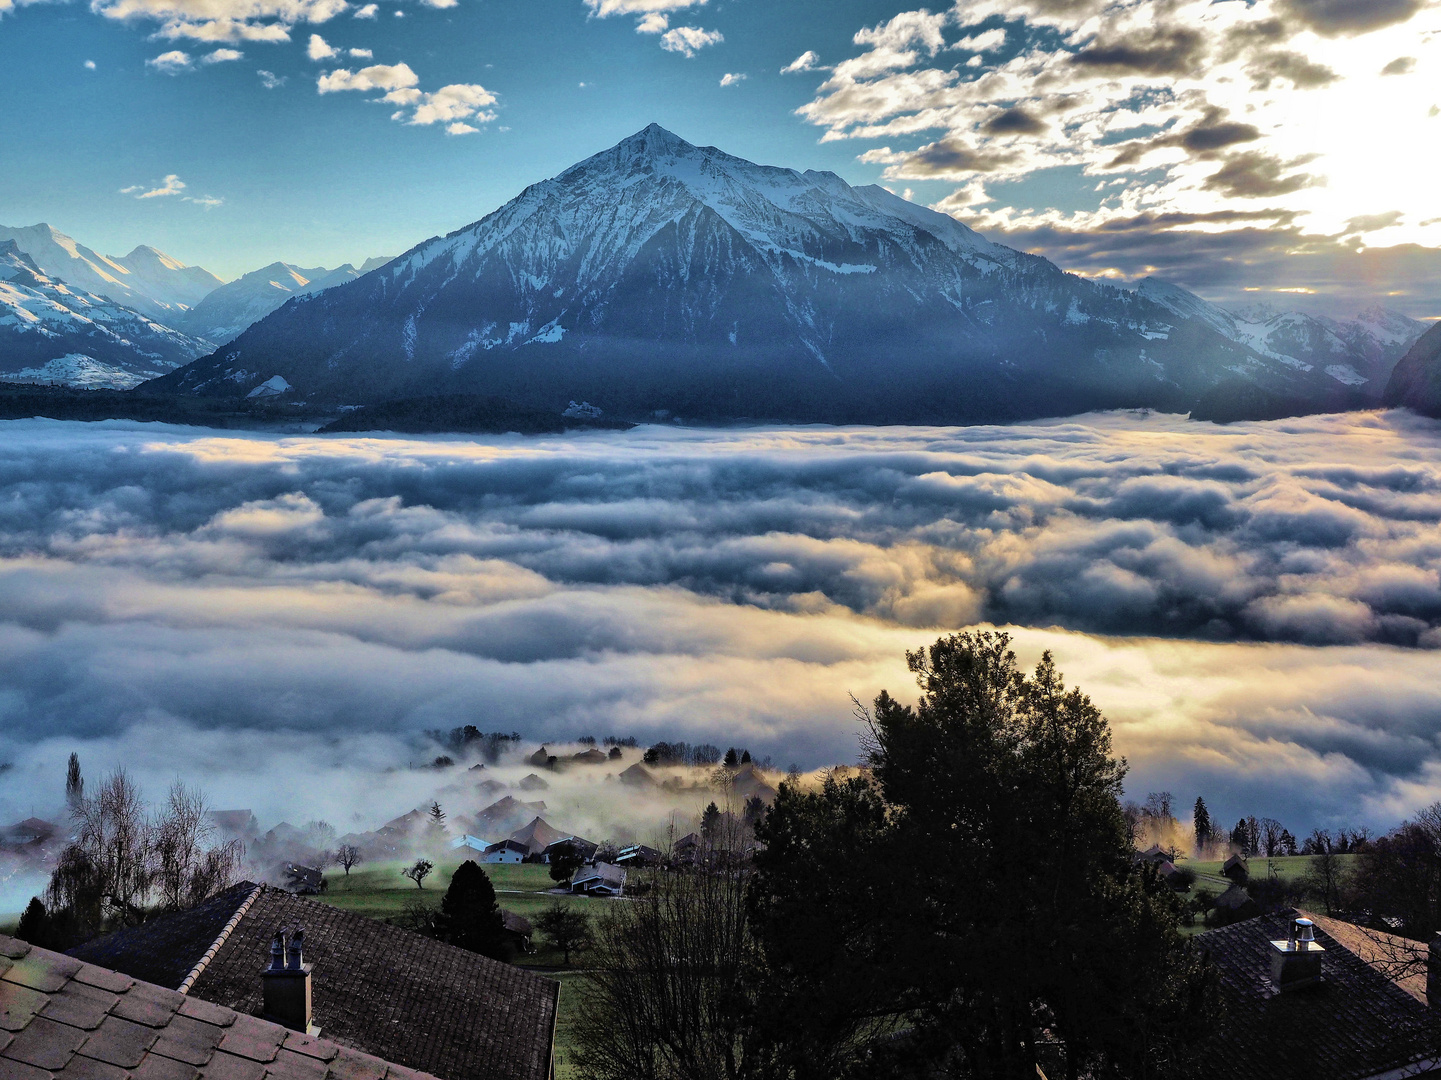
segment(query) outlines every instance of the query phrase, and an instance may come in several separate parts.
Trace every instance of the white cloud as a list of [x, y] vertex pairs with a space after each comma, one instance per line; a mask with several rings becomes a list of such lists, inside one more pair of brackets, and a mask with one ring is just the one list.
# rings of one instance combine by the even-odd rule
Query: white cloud
[[208, 65], [225, 62], [237, 61], [243, 59], [244, 53], [238, 50], [227, 48], [221, 48], [208, 53], [199, 60], [201, 64]]
[[446, 9], [456, 7], [459, 0], [421, 0], [422, 4], [429, 7], [439, 9]]
[[708, 0], [583, 0], [593, 17], [604, 18], [614, 16], [637, 15], [643, 16], [651, 14], [671, 12], [705, 4]]
[[310, 60], [317, 61], [332, 58], [338, 55], [337, 50], [331, 46], [318, 34], [311, 33], [307, 47], [307, 55]]
[[467, 134], [479, 130], [472, 125], [492, 122], [497, 115], [491, 107], [498, 101], [495, 94], [478, 84], [450, 84], [430, 93], [417, 88], [420, 79], [406, 63], [393, 65], [375, 65], [352, 72], [347, 69], [337, 69], [321, 76], [317, 83], [319, 94], [346, 91], [384, 91], [376, 100], [399, 107], [391, 116], [393, 120], [413, 126], [447, 125], [446, 130], [452, 135]]
[[638, 21], [636, 29], [637, 33], [648, 34], [661, 34], [669, 27], [669, 20], [666, 14], [659, 12], [652, 12], [645, 15]]
[[375, 90], [392, 91], [415, 86], [420, 79], [404, 62], [394, 65], [376, 65], [364, 68], [354, 73], [346, 69], [338, 69], [322, 75], [318, 80], [318, 92], [322, 94], [344, 91], [371, 91]]
[[347, 50], [349, 56], [353, 58], [369, 59], [373, 59], [373, 53], [371, 49], [351, 48]]
[[738, 84], [746, 79], [747, 75], [743, 73], [727, 73], [722, 76], [719, 84], [722, 88]]
[[963, 37], [955, 43], [954, 48], [978, 52], [985, 52], [997, 50], [1005, 45], [1007, 38], [1006, 31], [1000, 27], [979, 34]]
[[413, 105], [413, 113], [405, 122], [411, 125], [425, 125], [470, 120], [486, 124], [495, 119], [496, 114], [486, 108], [496, 103], [496, 96], [482, 86], [473, 84], [452, 84], [441, 88], [433, 93], [424, 93]]
[[805, 72], [815, 70], [819, 67], [819, 56], [814, 50], [807, 50], [790, 63], [781, 69], [781, 74], [787, 74]]
[[159, 25], [152, 36], [166, 40], [186, 39], [219, 44], [245, 41], [274, 42], [290, 41], [290, 30], [298, 23], [322, 24], [349, 9], [348, 0], [206, 0], [202, 4], [186, 0], [91, 0], [91, 9], [104, 17], [124, 22], [149, 21]]
[[96, 65], [93, 60], [86, 60], [83, 65], [86, 69], [91, 70], [96, 70]]
[[172, 50], [145, 61], [145, 65], [167, 74], [175, 74], [188, 69], [191, 64], [191, 57], [185, 52], [178, 50]]
[[184, 194], [188, 186], [175, 174], [167, 174], [159, 187], [147, 189], [144, 185], [133, 185], [120, 189], [121, 194], [130, 195], [137, 199], [144, 199], [178, 197], [181, 201], [198, 205], [208, 209], [224, 204], [223, 200], [209, 195], [201, 196], [192, 196]]
[[677, 27], [667, 31], [661, 38], [661, 47], [667, 51], [678, 52], [688, 58], [693, 58], [698, 50], [725, 41], [721, 31], [709, 31], [695, 27]]
[[261, 69], [257, 73], [265, 89], [272, 90], [284, 85], [287, 80], [287, 77], [275, 75], [273, 72]]
[[369, 3], [355, 10], [352, 17], [359, 19], [375, 19], [378, 11], [378, 5], [374, 3]]
[[[856, 54], [842, 62], [799, 114], [824, 130], [823, 140], [885, 140], [890, 155], [885, 179], [1020, 180], [1042, 170], [1068, 166], [1105, 185], [1089, 208], [1073, 212], [1000, 205], [980, 212], [965, 193], [936, 203], [947, 211], [971, 204], [963, 218], [974, 227], [1016, 233], [1063, 229], [1100, 235], [1107, 223], [1150, 214], [1218, 215], [1269, 208], [1282, 209], [1309, 234], [1337, 236], [1350, 218], [1402, 212], [1382, 242], [1441, 246], [1441, 190], [1413, 165], [1430, 102], [1407, 89], [1407, 80], [1382, 75], [1400, 70], [1397, 57], [1415, 58], [1415, 79], [1441, 79], [1441, 51], [1417, 45], [1441, 37], [1441, 5], [1401, 0], [1381, 4], [1349, 0], [1255, 0], [1244, 4], [1189, 0], [960, 0], [944, 12], [908, 11], [855, 34]], [[943, 49], [976, 51], [963, 65], [931, 62]], [[1024, 50], [1002, 62], [994, 56], [1005, 44]], [[1007, 29], [980, 29], [999, 16]], [[991, 194], [1003, 200], [1007, 189], [990, 185]]]

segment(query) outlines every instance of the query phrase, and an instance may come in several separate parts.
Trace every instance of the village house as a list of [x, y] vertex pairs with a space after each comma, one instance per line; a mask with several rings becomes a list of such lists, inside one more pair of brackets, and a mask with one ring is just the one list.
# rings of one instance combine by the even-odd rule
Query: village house
[[635, 866], [653, 866], [660, 865], [664, 858], [660, 851], [645, 845], [631, 845], [620, 850], [614, 861], [615, 865], [624, 867]]
[[486, 864], [517, 864], [523, 862], [528, 854], [528, 847], [520, 842], [508, 838], [485, 847], [478, 862]]
[[549, 1080], [559, 985], [539, 975], [331, 905], [246, 882], [192, 909], [155, 918], [140, 926], [95, 939], [70, 951], [74, 958], [152, 984], [161, 995], [175, 991], [196, 1002], [252, 1017], [275, 1010], [274, 976], [265, 979], [277, 930], [303, 927], [305, 973], [310, 992], [285, 998], [305, 1013], [291, 1018], [296, 1031], [318, 1026], [322, 1038], [384, 1060], [450, 1080]]
[[570, 892], [595, 896], [623, 896], [626, 874], [625, 869], [605, 862], [599, 862], [576, 871], [571, 880]]
[[450, 841], [450, 847], [457, 850], [462, 849], [479, 853], [483, 853], [492, 846], [491, 842], [466, 833]]
[[546, 846], [541, 855], [541, 861], [547, 864], [551, 862], [554, 855], [566, 850], [572, 851], [581, 862], [586, 862], [593, 859], [598, 848], [597, 844], [583, 838], [572, 836], [568, 836], [552, 842]]

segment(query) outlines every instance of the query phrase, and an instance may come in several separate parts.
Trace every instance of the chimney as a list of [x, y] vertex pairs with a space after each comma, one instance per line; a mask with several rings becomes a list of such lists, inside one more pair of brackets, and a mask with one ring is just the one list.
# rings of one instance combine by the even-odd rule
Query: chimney
[[269, 967], [262, 971], [263, 997], [262, 1013], [265, 1018], [291, 1029], [314, 1036], [319, 1034], [319, 1029], [312, 1024], [312, 966], [303, 960], [304, 929], [298, 926], [290, 936], [288, 948], [283, 930], [277, 931], [271, 943]]
[[1284, 992], [1313, 984], [1320, 980], [1322, 960], [1325, 950], [1314, 940], [1314, 924], [1309, 918], [1293, 918], [1288, 928], [1288, 939], [1284, 941], [1271, 941], [1271, 981], [1277, 989]]
[[1430, 943], [1427, 958], [1427, 1001], [1429, 1006], [1433, 1008], [1441, 1008], [1441, 932], [1437, 932]]

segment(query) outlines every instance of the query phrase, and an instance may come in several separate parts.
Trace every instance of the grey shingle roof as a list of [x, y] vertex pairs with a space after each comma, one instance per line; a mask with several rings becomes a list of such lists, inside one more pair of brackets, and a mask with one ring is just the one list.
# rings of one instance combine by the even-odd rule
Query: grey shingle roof
[[1270, 981], [1271, 940], [1285, 940], [1292, 910], [1254, 918], [1199, 935], [1197, 941], [1218, 969], [1225, 1012], [1206, 1058], [1206, 1072], [1220, 1080], [1256, 1080], [1361, 1080], [1441, 1054], [1441, 1023], [1431, 1011], [1318, 926], [1315, 937], [1325, 950], [1320, 983], [1281, 994]]
[[425, 1074], [322, 1039], [299, 1034], [277, 1025], [0, 935], [0, 1077], [4, 1080], [434, 1080]]
[[[193, 984], [190, 995], [249, 1015], [261, 1012], [261, 970], [268, 964], [270, 941], [278, 928], [305, 927], [306, 960], [313, 965], [314, 1022], [326, 1038], [449, 1080], [545, 1080], [549, 1075], [559, 984], [532, 973], [320, 902], [267, 887], [257, 896]], [[128, 973], [142, 969], [165, 977], [163, 985], [178, 986], [255, 887], [247, 883], [215, 898], [215, 909], [202, 916], [189, 912], [158, 918], [134, 930], [116, 933], [71, 951], [75, 956]], [[175, 957], [161, 966], [154, 957], [167, 953]]]

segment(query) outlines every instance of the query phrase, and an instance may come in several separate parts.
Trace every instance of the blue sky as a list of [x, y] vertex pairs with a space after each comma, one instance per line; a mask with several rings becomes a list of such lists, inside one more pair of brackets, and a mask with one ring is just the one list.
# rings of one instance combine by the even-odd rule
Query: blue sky
[[1155, 272], [1222, 300], [1270, 299], [1343, 312], [1377, 300], [1419, 317], [1441, 314], [1441, 198], [1422, 160], [1438, 129], [1441, 13], [1429, 0], [1077, 0], [1058, 15], [1045, 0], [964, 0], [923, 10], [890, 0], [394, 0], [366, 6], [344, 0], [0, 0], [0, 63], [8, 75], [0, 135], [0, 225], [47, 223], [108, 254], [145, 242], [229, 278], [276, 259], [313, 267], [393, 253], [477, 219], [531, 184], [655, 121], [688, 139], [767, 163], [834, 170], [853, 183], [878, 182], [959, 217], [996, 239], [1045, 254], [1072, 270], [1124, 280]]

